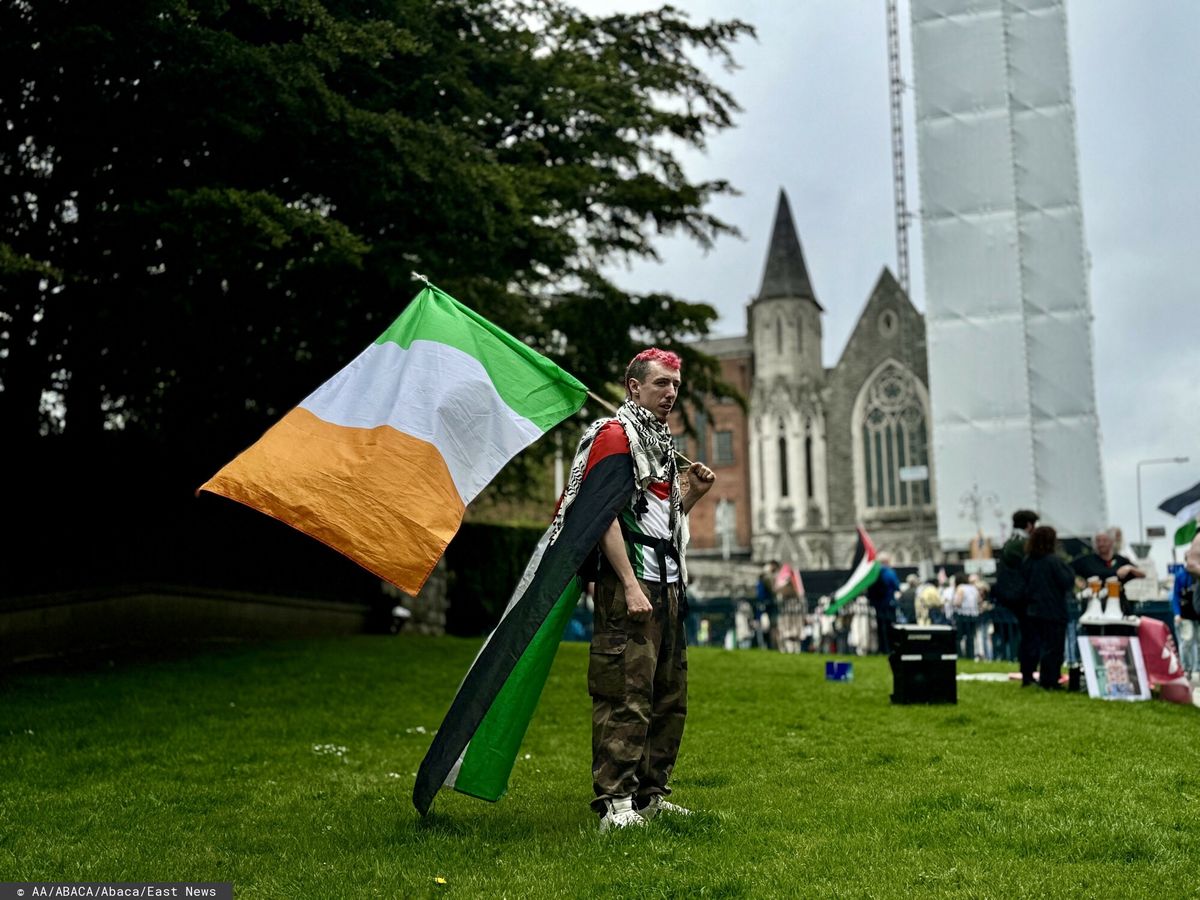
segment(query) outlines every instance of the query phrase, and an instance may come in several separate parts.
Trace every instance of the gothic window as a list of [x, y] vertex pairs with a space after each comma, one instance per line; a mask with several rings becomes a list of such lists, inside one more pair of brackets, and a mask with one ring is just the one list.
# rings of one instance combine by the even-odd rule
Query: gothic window
[[787, 440], [783, 433], [785, 429], [785, 424], [781, 418], [778, 423], [780, 433], [778, 440], [780, 491], [780, 497], [788, 497], [789, 493], [788, 478], [787, 453]]
[[811, 431], [806, 434], [804, 447], [805, 457], [805, 470], [806, 478], [807, 498], [811, 500], [814, 496], [813, 455], [813, 442]]
[[880, 369], [866, 387], [860, 400], [861, 414], [857, 421], [856, 441], [861, 447], [861, 475], [865, 489], [863, 499], [867, 508], [881, 509], [902, 508], [930, 502], [929, 481], [904, 482], [899, 479], [900, 468], [928, 465], [927, 417], [923, 395], [912, 373], [890, 361]]
[[781, 355], [783, 352], [783, 330], [782, 317], [776, 317], [776, 329], [777, 353]]

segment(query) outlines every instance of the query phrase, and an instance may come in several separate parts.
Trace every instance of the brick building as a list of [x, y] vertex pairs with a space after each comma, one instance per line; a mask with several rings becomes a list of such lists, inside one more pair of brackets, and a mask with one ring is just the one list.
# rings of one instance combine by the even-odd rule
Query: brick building
[[[680, 452], [694, 460], [704, 460], [717, 474], [719, 480], [712, 496], [695, 507], [689, 518], [692, 537], [689, 552], [702, 551], [709, 555], [723, 551], [723, 542], [720, 531], [732, 531], [728, 548], [731, 556], [749, 557], [751, 545], [750, 471], [747, 462], [747, 448], [749, 441], [749, 422], [740, 405], [731, 400], [709, 401], [707, 414], [692, 411], [695, 438], [676, 438]], [[750, 397], [752, 386], [752, 357], [746, 337], [712, 339], [699, 345], [702, 351], [719, 359], [723, 379], [734, 386], [746, 397]], [[717, 529], [718, 516], [729, 519], [728, 528]], [[682, 427], [676, 415], [672, 429], [678, 433]]]

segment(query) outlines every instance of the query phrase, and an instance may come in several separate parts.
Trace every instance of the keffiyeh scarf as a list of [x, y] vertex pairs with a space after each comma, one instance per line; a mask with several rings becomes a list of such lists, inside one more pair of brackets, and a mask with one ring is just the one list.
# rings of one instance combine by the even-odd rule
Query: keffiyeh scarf
[[[688, 537], [687, 519], [682, 512], [682, 494], [680, 489], [672, 435], [666, 423], [660, 422], [652, 412], [627, 399], [618, 409], [615, 420], [621, 423], [629, 443], [633, 463], [636, 496], [633, 505], [634, 513], [640, 519], [647, 507], [646, 493], [651, 482], [669, 482], [670, 526], [673, 542], [680, 555], [680, 578], [686, 584], [686, 567], [684, 563], [684, 551]], [[592, 445], [600, 430], [615, 419], [605, 418], [592, 423], [581, 436], [561, 503], [549, 530], [549, 543], [553, 545], [561, 529], [566, 513], [578, 493], [584, 474]]]

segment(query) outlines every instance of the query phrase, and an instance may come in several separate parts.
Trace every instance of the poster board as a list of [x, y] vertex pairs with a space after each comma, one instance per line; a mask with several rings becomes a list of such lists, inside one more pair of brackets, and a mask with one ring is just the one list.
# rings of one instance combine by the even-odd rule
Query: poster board
[[1150, 699], [1150, 685], [1144, 662], [1140, 639], [1130, 636], [1104, 636], [1093, 635], [1078, 637], [1080, 655], [1084, 665], [1089, 697], [1100, 699], [1134, 701]]

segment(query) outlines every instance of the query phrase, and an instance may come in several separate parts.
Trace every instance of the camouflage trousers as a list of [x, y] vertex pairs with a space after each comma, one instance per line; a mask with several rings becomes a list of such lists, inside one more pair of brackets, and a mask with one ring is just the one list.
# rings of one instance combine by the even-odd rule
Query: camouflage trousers
[[604, 799], [633, 795], [639, 807], [653, 795], [669, 795], [668, 781], [679, 751], [687, 709], [687, 676], [686, 637], [680, 609], [679, 584], [640, 583], [654, 609], [648, 620], [637, 622], [628, 618], [624, 590], [613, 575], [605, 573], [596, 584], [594, 603], [594, 632], [589, 660], [588, 683], [593, 702], [593, 725], [592, 729], [594, 809], [602, 812]]

